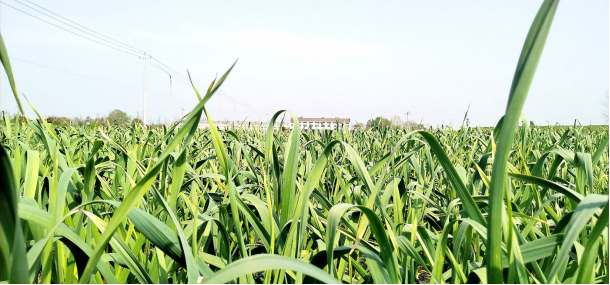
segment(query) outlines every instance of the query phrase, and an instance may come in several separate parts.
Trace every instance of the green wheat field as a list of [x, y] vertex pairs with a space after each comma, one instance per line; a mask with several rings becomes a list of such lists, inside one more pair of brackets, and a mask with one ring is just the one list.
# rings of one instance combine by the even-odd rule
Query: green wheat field
[[[363, 283], [609, 283], [608, 228], [609, 142], [608, 127], [565, 126], [538, 127], [521, 113], [559, 2], [544, 1], [525, 40], [508, 95], [506, 114], [499, 114], [496, 128], [448, 128], [425, 131], [400, 128], [374, 128], [366, 130], [301, 131], [297, 122], [291, 130], [216, 129], [198, 130], [201, 117], [212, 121], [204, 106], [230, 74], [232, 67], [205, 90], [193, 89], [200, 103], [174, 126], [148, 128], [137, 124], [126, 126], [55, 126], [47, 123], [32, 105], [38, 119], [4, 115], [1, 122], [0, 177], [1, 248], [0, 280], [4, 283], [340, 283], [358, 284]], [[1, 60], [22, 114], [25, 101], [18, 91], [6, 49], [0, 37]], [[289, 111], [278, 111], [269, 124], [299, 117]]]

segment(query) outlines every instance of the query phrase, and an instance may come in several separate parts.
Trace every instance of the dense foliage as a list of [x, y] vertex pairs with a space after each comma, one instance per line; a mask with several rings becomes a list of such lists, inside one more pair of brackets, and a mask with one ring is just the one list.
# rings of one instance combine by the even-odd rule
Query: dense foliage
[[120, 110], [116, 109], [109, 113], [107, 117], [107, 121], [112, 125], [124, 125], [129, 123], [132, 119], [124, 112]]
[[[430, 136], [407, 135], [407, 130], [341, 131], [274, 132], [271, 137], [261, 131], [233, 130], [214, 132], [203, 130], [195, 132], [191, 142], [171, 152], [152, 179], [150, 188], [132, 211], [122, 220], [97, 266], [96, 281], [141, 282], [187, 282], [188, 269], [208, 278], [239, 260], [257, 257], [273, 252], [294, 258], [328, 271], [327, 249], [333, 249], [333, 276], [352, 283], [420, 281], [426, 273], [418, 274], [417, 268], [431, 274], [432, 281], [460, 283], [485, 278], [486, 231], [484, 221], [468, 215], [459, 203], [460, 191], [466, 191], [482, 214], [486, 214], [494, 143], [491, 139], [492, 128], [465, 128], [458, 130], [433, 130]], [[31, 265], [28, 280], [36, 281], [42, 269], [42, 280], [57, 283], [76, 283], [84, 265], [117, 208], [153, 169], [159, 154], [176, 131], [165, 128], [145, 129], [136, 126], [125, 128], [55, 127], [59, 141], [52, 139], [36, 121], [16, 123], [4, 120], [2, 135], [22, 197], [19, 210]], [[514, 280], [526, 283], [545, 280], [544, 269], [558, 262], [559, 248], [571, 232], [577, 233], [570, 246], [577, 250], [566, 258], [558, 277], [562, 281], [575, 275], [583, 258], [591, 256], [595, 277], [608, 276], [607, 230], [599, 240], [600, 233], [595, 231], [598, 211], [590, 212], [579, 224], [568, 226], [585, 203], [600, 208], [608, 200], [594, 194], [608, 194], [608, 128], [579, 127], [531, 127], [526, 124], [514, 139], [509, 164], [511, 175], [509, 190], [515, 239], [512, 248], [520, 247], [521, 260], [514, 265], [527, 273], [523, 276], [515, 275]], [[261, 270], [281, 267], [242, 269], [237, 272], [256, 282], [286, 280], [292, 283], [303, 278], [297, 271], [274, 272]], [[56, 252], [45, 254], [49, 224], [61, 225], [54, 232]], [[364, 215], [369, 223], [356, 250], [349, 256]], [[267, 165], [265, 159], [267, 137], [273, 142]], [[224, 168], [231, 169], [232, 183], [227, 183]], [[293, 227], [292, 221], [299, 216], [306, 223]], [[462, 186], [452, 185], [452, 173], [456, 174]], [[43, 266], [47, 261], [51, 267], [45, 272]], [[267, 190], [273, 203], [267, 204]], [[288, 243], [292, 230], [297, 233]], [[505, 239], [501, 247], [509, 250]]]
[[[495, 128], [440, 129], [428, 131], [378, 127], [367, 130], [301, 131], [298, 126], [288, 131], [217, 130], [204, 106], [225, 81], [233, 66], [202, 95], [194, 88], [200, 103], [178, 124], [171, 127], [115, 126], [62, 126], [48, 124], [31, 105], [39, 120], [2, 118], [0, 134], [0, 256], [0, 280], [15, 283], [309, 283], [313, 282], [374, 283], [608, 283], [608, 229], [609, 139], [607, 127], [536, 127], [520, 114], [558, 4], [545, 0], [526, 39], [509, 96], [507, 110]], [[0, 55], [19, 107], [23, 111], [4, 45], [0, 36]], [[210, 130], [196, 129], [202, 115], [210, 122]], [[274, 115], [269, 125], [285, 116], [299, 117], [282, 110]]]
[[67, 126], [71, 124], [71, 122], [69, 118], [65, 117], [55, 117], [51, 116], [46, 119], [47, 122], [54, 125], [65, 126]]
[[385, 118], [381, 117], [376, 117], [375, 119], [371, 119], [367, 121], [366, 126], [368, 128], [386, 128], [392, 126], [392, 122], [389, 120]]

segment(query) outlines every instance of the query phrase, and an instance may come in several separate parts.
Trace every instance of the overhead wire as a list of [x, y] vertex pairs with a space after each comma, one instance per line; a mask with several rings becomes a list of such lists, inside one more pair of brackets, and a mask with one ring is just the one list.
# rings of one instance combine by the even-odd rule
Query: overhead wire
[[[29, 13], [5, 3], [2, 1], [0, 3], [10, 7], [18, 11], [59, 28], [76, 35], [103, 45], [135, 56], [139, 56], [138, 54], [134, 54], [105, 44], [101, 42], [94, 40], [54, 24], [43, 19], [37, 17]], [[11, 58], [50, 69], [84, 77], [113, 84], [121, 85], [123, 86], [141, 89], [142, 87], [133, 86], [125, 84], [110, 81], [72, 72], [59, 69], [35, 63], [21, 59], [11, 57]], [[18, 1], [17, 2], [29, 8], [67, 25], [78, 30], [98, 38], [100, 38], [66, 23], [38, 10]], [[82, 26], [42, 7], [33, 3], [33, 4], [73, 23], [77, 25]], [[165, 96], [153, 91], [150, 91], [153, 95], [163, 97], [169, 99], [169, 97]], [[173, 99], [171, 100], [175, 102], [186, 107], [190, 107], [189, 106], [179, 101]], [[129, 46], [129, 47], [133, 49], [140, 50], [139, 49]], [[103, 41], [109, 42], [107, 39]], [[128, 46], [122, 43], [121, 44]], [[96, 33], [98, 32], [92, 31]], [[110, 39], [112, 38], [106, 37]]]
[[175, 70], [162, 62], [155, 57], [151, 56], [151, 58], [164, 67], [168, 69], [173, 72], [176, 77], [175, 78], [180, 82], [185, 84], [189, 86], [191, 86], [191, 82], [199, 89], [206, 88], [207, 91], [207, 87], [204, 86], [207, 86], [203, 84], [194, 80], [193, 80], [187, 76]]
[[138, 54], [132, 53], [132, 52], [120, 49], [116, 47], [111, 46], [95, 40], [76, 33], [45, 20], [35, 16], [22, 10], [5, 3], [6, 2], [2, 1], [0, 3], [30, 16], [44, 22], [54, 26], [61, 29], [78, 36], [94, 42], [105, 46], [130, 55], [135, 56], [141, 56]]
[[[126, 44], [111, 38], [68, 19], [43, 7], [28, 0], [24, 0], [31, 4], [73, 24], [70, 24], [46, 13], [39, 10], [17, 0], [16, 2], [35, 11], [61, 23], [72, 28], [103, 41], [103, 42], [98, 41], [45, 20], [31, 14], [20, 9], [5, 3], [4, 1], [0, 1], [0, 3], [27, 15], [68, 32], [91, 41], [127, 54], [140, 57], [140, 55], [133, 52], [140, 52], [145, 53], [145, 51]], [[205, 85], [197, 81], [193, 80], [183, 73], [177, 71], [155, 57], [151, 56], [149, 57], [169, 70], [169, 71], [164, 71], [173, 75], [172, 78], [188, 86], [191, 86], [191, 81], [196, 87], [201, 88]], [[104, 81], [109, 83], [122, 85], [131, 87], [140, 88], [138, 87], [128, 85], [109, 81], [84, 75], [58, 69], [22, 60], [22, 61], [63, 72], [86, 77], [97, 80]], [[260, 113], [251, 106], [224, 93], [223, 93], [230, 102], [235, 105], [240, 105], [248, 107], [258, 113]], [[75, 25], [79, 26], [93, 33], [91, 33], [74, 26]], [[110, 40], [104, 39], [98, 36], [92, 34], [94, 33]], [[182, 105], [187, 106], [173, 99], [172, 100]], [[158, 96], [167, 97], [157, 93]], [[155, 67], [163, 71], [163, 70], [156, 66]]]
[[117, 40], [113, 39], [98, 32], [92, 30], [86, 27], [68, 19], [43, 7], [34, 3], [33, 2], [29, 0], [24, 0], [44, 10], [70, 22], [74, 24], [92, 32], [108, 39], [118, 43], [133, 50], [144, 53], [144, 51], [142, 50], [126, 44]]
[[[177, 74], [173, 74], [167, 71], [164, 71], [170, 73], [172, 75], [172, 79], [174, 79], [183, 84], [189, 87], [191, 87], [193, 86], [189, 83], [183, 80], [178, 77], [174, 76]], [[162, 71], [164, 70], [160, 68], [162, 67], [157, 66], [154, 64], [152, 64], [154, 67]], [[199, 88], [201, 87], [196, 84], [194, 85]]]
[[182, 77], [182, 78], [187, 80], [189, 79], [188, 76], [184, 75], [170, 67], [156, 58], [157, 57], [151, 56], [151, 60], [152, 59], [156, 61], [161, 65], [165, 67], [176, 74], [177, 76]]
[[[198, 88], [204, 87], [206, 86], [202, 84], [175, 70], [170, 67], [156, 58], [152, 56], [151, 57], [151, 58], [164, 67], [175, 73], [173, 74], [179, 76], [179, 77], [173, 77], [175, 78], [179, 81], [190, 86], [192, 85], [179, 79], [181, 77], [185, 79], [186, 80], [191, 81], [192, 79], [193, 84]], [[256, 110], [250, 106], [246, 103], [241, 102], [238, 100], [230, 96], [223, 92], [221, 96], [223, 96], [228, 99], [234, 105], [240, 105], [244, 106], [249, 107], [257, 113], [261, 113]]]
[[179, 72], [170, 67], [155, 57], [151, 56], [151, 60], [152, 59], [156, 61], [164, 67], [168, 69], [173, 72], [174, 72], [174, 74], [182, 78], [188, 82], [182, 82], [188, 84], [189, 86], [191, 85], [190, 83], [191, 79], [194, 85], [199, 88], [205, 87], [205, 89], [207, 85], [192, 79], [193, 78], [189, 78], [189, 76]]
[[[118, 41], [85, 27], [58, 14], [51, 11], [28, 0], [25, 0], [32, 4], [59, 17], [93, 32], [111, 40], [119, 43], [139, 52], [145, 53], [145, 51], [131, 46]], [[110, 41], [102, 39], [83, 30], [66, 23], [65, 22], [38, 10], [30, 6], [16, 0], [18, 3], [64, 24], [90, 35], [109, 43]], [[56, 25], [19, 9], [10, 5], [0, 1], [3, 4], [28, 15], [69, 32], [93, 41], [100, 44], [107, 45], [83, 36]], [[159, 60], [155, 57], [149, 56], [153, 59], [174, 73], [174, 75], [181, 77], [185, 80], [190, 81], [187, 76], [175, 70]], [[190, 83], [181, 80], [175, 76], [174, 76], [177, 80], [181, 82], [190, 86]], [[141, 55], [130, 53], [135, 56], [139, 56]], [[199, 82], [193, 81], [195, 83], [200, 84]], [[119, 50], [124, 52], [124, 50]], [[111, 43], [115, 45], [117, 44]]]
[[[90, 76], [60, 69], [37, 63], [10, 56], [10, 58], [16, 60], [35, 65], [49, 69], [66, 73], [73, 75], [84, 77], [91, 79], [100, 81], [112, 84], [119, 85], [132, 88], [141, 89], [143, 88], [141, 87], [111, 81]], [[149, 89], [146, 90], [156, 96], [162, 97], [166, 99], [169, 99], [169, 97], [161, 94], [157, 92], [156, 92]], [[189, 106], [179, 101], [173, 99], [171, 100], [186, 107], [190, 107]]]
[[[48, 15], [48, 14], [30, 6], [21, 2], [18, 0], [13, 0], [20, 4], [40, 13], [48, 17], [64, 24], [70, 27], [85, 33], [101, 40], [120, 47], [121, 46], [119, 44], [113, 43], [110, 41], [79, 28], [72, 25], [54, 17], [55, 16]], [[144, 51], [127, 46], [127, 48], [123, 47], [120, 48], [129, 49], [133, 50], [132, 51], [140, 53], [140, 52], [144, 53]], [[75, 22], [69, 21], [73, 23]], [[62, 16], [57, 15], [60, 17]]]

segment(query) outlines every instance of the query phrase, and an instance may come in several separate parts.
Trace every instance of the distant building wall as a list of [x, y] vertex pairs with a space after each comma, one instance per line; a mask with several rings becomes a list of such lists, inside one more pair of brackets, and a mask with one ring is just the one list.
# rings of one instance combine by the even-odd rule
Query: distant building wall
[[[301, 129], [329, 130], [333, 130], [339, 127], [346, 127], [351, 130], [353, 128], [350, 124], [350, 118], [338, 118], [340, 119], [332, 118], [304, 118], [300, 117], [302, 118], [298, 118], [298, 122]], [[291, 129], [294, 125], [294, 121], [291, 117], [290, 125]]]

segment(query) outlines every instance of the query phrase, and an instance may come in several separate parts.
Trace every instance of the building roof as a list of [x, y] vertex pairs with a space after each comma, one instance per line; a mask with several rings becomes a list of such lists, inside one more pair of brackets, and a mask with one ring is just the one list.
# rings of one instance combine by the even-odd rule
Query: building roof
[[[335, 122], [338, 120], [335, 118], [298, 118], [299, 122]], [[350, 122], [350, 118], [340, 118], [338, 119], [339, 123], [348, 123]], [[290, 122], [293, 123], [293, 120], [292, 117]]]

